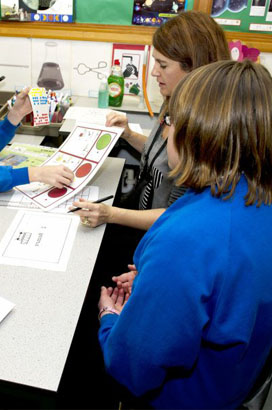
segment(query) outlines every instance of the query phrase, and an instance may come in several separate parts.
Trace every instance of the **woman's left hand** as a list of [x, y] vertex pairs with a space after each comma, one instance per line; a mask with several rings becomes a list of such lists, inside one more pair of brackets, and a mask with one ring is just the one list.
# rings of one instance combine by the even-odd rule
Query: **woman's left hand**
[[[98, 306], [100, 311], [102, 309], [105, 307], [110, 307], [114, 309], [120, 313], [122, 310], [130, 295], [127, 293], [125, 293], [123, 289], [118, 289], [116, 286], [114, 289], [111, 287], [107, 288], [103, 286], [102, 288], [101, 286], [101, 293], [99, 302]], [[107, 311], [102, 313], [101, 317], [105, 314], [109, 313]]]

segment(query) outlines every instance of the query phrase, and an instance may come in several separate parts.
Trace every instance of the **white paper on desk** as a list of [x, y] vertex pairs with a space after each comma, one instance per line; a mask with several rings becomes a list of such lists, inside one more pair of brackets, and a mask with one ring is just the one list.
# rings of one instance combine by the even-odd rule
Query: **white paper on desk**
[[0, 244], [0, 263], [6, 265], [25, 266], [40, 269], [59, 271], [65, 271], [66, 269], [80, 219], [71, 215], [64, 215], [44, 213], [40, 213], [20, 210], [17, 213], [10, 226], [6, 232]]
[[[15, 190], [3, 193], [0, 193], [0, 206], [5, 206], [12, 209], [29, 209], [38, 211], [42, 212], [42, 209], [36, 205], [33, 201], [19, 191]], [[99, 187], [91, 185], [87, 185], [77, 194], [66, 201], [62, 203], [51, 211], [48, 212], [61, 213], [67, 213], [71, 205], [72, 207], [73, 202], [78, 201], [80, 197], [87, 201], [96, 201], [99, 196]]]
[[115, 112], [121, 115], [127, 116], [124, 112], [121, 112], [109, 109], [93, 108], [87, 107], [83, 107], [71, 106], [67, 111], [64, 116], [64, 119], [70, 119], [82, 122], [97, 123], [95, 124], [105, 125], [106, 120], [106, 116], [111, 112]]
[[10, 311], [14, 308], [15, 304], [1, 297], [0, 298], [0, 322], [7, 316]]
[[101, 166], [122, 133], [123, 129], [119, 127], [106, 127], [95, 124], [83, 123], [77, 123], [72, 131], [64, 142], [52, 156], [41, 165], [41, 167], [51, 165], [64, 165], [70, 168], [74, 173], [75, 177], [72, 183], [60, 189], [41, 183], [37, 182], [19, 186], [15, 188], [25, 195], [33, 201], [42, 209], [48, 211], [56, 207], [76, 194], [80, 191], [90, 182]]

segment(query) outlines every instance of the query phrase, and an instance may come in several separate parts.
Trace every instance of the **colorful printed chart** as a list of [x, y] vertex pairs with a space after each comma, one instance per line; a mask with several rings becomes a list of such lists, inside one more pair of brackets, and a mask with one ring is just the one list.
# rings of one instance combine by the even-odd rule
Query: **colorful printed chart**
[[29, 144], [16, 142], [11, 145], [4, 148], [0, 153], [0, 165], [6, 166], [7, 165], [13, 166], [14, 168], [29, 167], [39, 166], [51, 156], [56, 150], [56, 148]]
[[73, 130], [58, 150], [46, 161], [41, 166], [56, 165], [64, 165], [70, 168], [74, 173], [75, 177], [72, 184], [61, 189], [56, 188], [42, 183], [33, 183], [15, 188], [25, 195], [43, 210], [51, 210], [70, 198], [83, 189], [88, 182], [92, 179], [101, 166], [122, 133], [124, 128], [114, 127], [105, 127], [95, 124], [77, 123]]
[[29, 96], [30, 100], [33, 110], [33, 116], [34, 126], [45, 125], [49, 124], [49, 105], [47, 93], [45, 89], [46, 88], [32, 88], [29, 92]]

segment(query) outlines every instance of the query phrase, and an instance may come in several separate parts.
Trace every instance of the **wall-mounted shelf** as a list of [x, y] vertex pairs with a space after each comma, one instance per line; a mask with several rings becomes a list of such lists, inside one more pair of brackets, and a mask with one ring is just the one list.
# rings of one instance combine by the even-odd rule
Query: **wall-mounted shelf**
[[0, 21], [0, 36], [34, 38], [42, 38], [68, 40], [90, 41], [123, 43], [132, 44], [151, 44], [151, 41], [155, 28], [147, 27], [112, 25], [91, 24], [75, 23], [48, 23]]

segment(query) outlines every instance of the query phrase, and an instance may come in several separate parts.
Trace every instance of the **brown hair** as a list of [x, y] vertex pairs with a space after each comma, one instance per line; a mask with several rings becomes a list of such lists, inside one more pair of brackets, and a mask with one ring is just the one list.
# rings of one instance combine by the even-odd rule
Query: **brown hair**
[[[227, 41], [225, 37], [223, 29], [207, 14], [199, 11], [188, 11], [182, 12], [175, 17], [169, 20], [157, 29], [153, 36], [153, 44], [154, 48], [166, 57], [172, 60], [179, 62], [181, 67], [186, 73], [204, 65], [221, 60], [227, 60], [231, 59]], [[168, 97], [162, 115], [164, 115], [168, 108]]]
[[206, 13], [198, 11], [182, 12], [175, 17], [169, 20], [157, 29], [153, 36], [153, 44], [154, 48], [166, 57], [180, 63], [181, 67], [184, 71], [189, 72], [198, 67], [217, 61], [230, 59], [230, 54], [227, 41], [222, 28]]
[[270, 74], [262, 65], [246, 60], [240, 63], [232, 61], [214, 63], [197, 69], [181, 80], [175, 89], [170, 101], [170, 113], [171, 121], [175, 127], [174, 143], [179, 155], [180, 161], [176, 168], [171, 172], [171, 176], [177, 177], [177, 185], [185, 185], [198, 190], [210, 185], [213, 196], [228, 198], [232, 196], [242, 172], [248, 181], [248, 190], [245, 200], [247, 205], [253, 205], [257, 200], [257, 205], [272, 203], [272, 79]]

